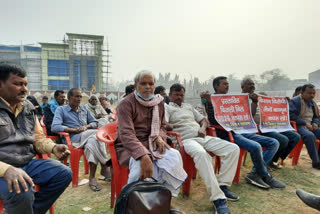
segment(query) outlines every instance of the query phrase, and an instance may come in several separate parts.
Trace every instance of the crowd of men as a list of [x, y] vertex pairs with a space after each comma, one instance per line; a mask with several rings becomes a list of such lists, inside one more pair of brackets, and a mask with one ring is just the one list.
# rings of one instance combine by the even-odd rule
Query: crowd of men
[[[204, 114], [199, 113], [192, 105], [184, 102], [186, 88], [178, 83], [172, 85], [167, 96], [164, 86], [157, 86], [154, 74], [149, 71], [141, 71], [134, 77], [134, 84], [127, 87], [125, 96], [117, 106], [117, 135], [115, 146], [119, 163], [130, 170], [128, 183], [141, 179], [153, 177], [159, 182], [164, 184], [171, 192], [173, 197], [177, 196], [182, 185], [187, 177], [180, 152], [169, 146], [171, 139], [167, 137], [167, 131], [179, 132], [186, 153], [192, 158], [198, 171], [206, 186], [209, 197], [218, 214], [231, 214], [226, 201], [237, 201], [241, 197], [230, 190], [237, 168], [240, 148], [249, 151], [253, 165], [252, 170], [244, 177], [247, 182], [263, 189], [276, 188], [282, 189], [287, 186], [271, 174], [272, 170], [281, 168], [280, 161], [285, 159], [302, 138], [306, 146], [314, 169], [320, 169], [319, 151], [317, 151], [316, 140], [320, 138], [319, 123], [320, 125], [318, 105], [314, 102], [315, 90], [314, 85], [308, 84], [301, 87], [300, 94], [290, 100], [290, 119], [296, 122], [299, 131], [270, 132], [259, 134], [239, 134], [232, 132], [234, 143], [230, 142], [229, 133], [222, 129], [216, 129], [217, 137], [206, 135], [206, 129], [211, 125], [219, 125], [216, 119], [210, 91], [201, 93], [200, 99], [205, 110]], [[61, 90], [54, 91], [54, 99], [48, 101], [48, 97], [44, 96], [42, 105], [24, 99], [28, 93], [26, 73], [22, 67], [8, 63], [0, 63], [0, 200], [4, 200], [4, 206], [7, 213], [43, 213], [44, 214], [70, 183], [72, 173], [69, 168], [54, 160], [34, 159], [35, 153], [53, 153], [59, 159], [65, 159], [70, 153], [62, 138], [57, 144], [44, 135], [39, 122], [39, 108], [49, 135], [58, 135], [58, 132], [69, 132], [72, 145], [76, 148], [83, 148], [90, 167], [89, 186], [92, 191], [100, 191], [102, 187], [96, 180], [96, 172], [98, 164], [102, 165], [100, 173], [108, 182], [112, 174], [110, 157], [105, 145], [97, 139], [96, 134], [99, 128], [109, 123], [109, 115], [112, 111], [105, 98], [92, 95], [86, 105], [81, 105], [82, 94], [80, 89], [72, 88], [66, 93]], [[249, 95], [252, 115], [259, 124], [259, 115], [258, 96], [255, 92], [255, 83], [250, 79], [244, 79], [241, 83], [241, 91]], [[221, 76], [213, 80], [213, 94], [227, 94], [229, 87], [228, 78]], [[218, 174], [215, 174], [210, 153], [221, 157], [221, 166]], [[175, 207], [171, 207], [170, 214], [184, 213]], [[41, 184], [40, 191], [34, 194], [33, 188], [34, 184]], [[68, 105], [64, 103], [67, 94]]]

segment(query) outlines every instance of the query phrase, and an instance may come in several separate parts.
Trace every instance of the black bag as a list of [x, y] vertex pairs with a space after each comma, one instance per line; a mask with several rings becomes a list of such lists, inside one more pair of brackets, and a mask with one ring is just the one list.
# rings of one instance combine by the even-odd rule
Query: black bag
[[141, 180], [125, 185], [122, 189], [119, 196], [116, 201], [115, 209], [114, 210], [114, 214], [169, 214], [170, 210], [171, 198], [171, 193], [169, 189], [162, 184], [158, 183], [154, 178], [153, 181], [141, 181]]

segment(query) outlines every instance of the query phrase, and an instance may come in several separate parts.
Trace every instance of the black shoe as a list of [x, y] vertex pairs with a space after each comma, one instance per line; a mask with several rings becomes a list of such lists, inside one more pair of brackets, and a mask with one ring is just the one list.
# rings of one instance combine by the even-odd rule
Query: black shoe
[[298, 189], [297, 188], [296, 193], [301, 200], [306, 204], [311, 207], [320, 211], [320, 196], [317, 196], [310, 193], [304, 191], [300, 189]]
[[286, 186], [283, 182], [279, 181], [270, 174], [269, 175], [263, 178], [263, 181], [267, 184], [272, 188], [285, 188]]
[[254, 173], [250, 172], [250, 174], [249, 172], [245, 178], [245, 179], [248, 183], [252, 184], [261, 188], [268, 189], [270, 188], [270, 186], [264, 182], [260, 176]]
[[230, 210], [229, 209], [226, 204], [226, 200], [224, 199], [218, 199], [212, 202], [214, 203], [216, 209], [216, 213], [219, 214], [231, 214]]
[[316, 169], [320, 169], [320, 162], [315, 162], [317, 163], [312, 163], [312, 167]]
[[227, 186], [223, 185], [224, 186], [220, 186], [220, 188], [224, 193], [227, 199], [227, 200], [231, 201], [235, 201], [239, 200], [239, 196], [231, 191], [229, 190]]

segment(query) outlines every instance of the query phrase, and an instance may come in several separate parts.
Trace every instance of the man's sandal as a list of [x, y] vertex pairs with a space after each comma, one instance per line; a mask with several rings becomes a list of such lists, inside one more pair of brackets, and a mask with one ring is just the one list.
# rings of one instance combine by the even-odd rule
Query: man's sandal
[[102, 188], [100, 184], [98, 183], [94, 184], [89, 184], [90, 189], [95, 192], [97, 192], [101, 190]]
[[186, 214], [185, 213], [181, 211], [177, 208], [170, 208], [170, 214], [172, 214], [174, 212], [182, 214]]
[[101, 180], [107, 182], [111, 182], [111, 177], [100, 177], [102, 178], [98, 178], [98, 180]]

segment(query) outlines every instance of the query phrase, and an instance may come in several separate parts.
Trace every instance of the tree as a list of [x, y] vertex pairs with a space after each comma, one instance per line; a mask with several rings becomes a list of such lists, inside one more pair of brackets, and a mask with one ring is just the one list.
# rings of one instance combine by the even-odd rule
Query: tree
[[264, 72], [260, 75], [261, 81], [262, 79], [260, 87], [263, 90], [286, 90], [290, 88], [290, 83], [289, 85], [290, 79], [287, 75], [283, 73], [283, 71], [278, 68], [267, 71]]

